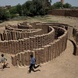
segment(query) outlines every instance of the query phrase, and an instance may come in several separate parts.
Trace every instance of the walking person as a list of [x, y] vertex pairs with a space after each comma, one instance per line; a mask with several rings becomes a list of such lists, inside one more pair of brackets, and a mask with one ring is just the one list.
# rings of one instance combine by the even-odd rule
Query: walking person
[[4, 56], [4, 54], [1, 54], [1, 60], [0, 58], [1, 68], [2, 70], [7, 67], [8, 63], [7, 64], [7, 60]]
[[37, 71], [41, 71], [39, 69], [37, 70], [33, 70], [39, 67], [41, 65], [34, 65], [36, 64], [36, 60], [33, 56], [33, 54], [31, 54], [30, 57], [30, 64], [29, 69], [29, 73], [31, 73], [31, 71], [36, 72]]

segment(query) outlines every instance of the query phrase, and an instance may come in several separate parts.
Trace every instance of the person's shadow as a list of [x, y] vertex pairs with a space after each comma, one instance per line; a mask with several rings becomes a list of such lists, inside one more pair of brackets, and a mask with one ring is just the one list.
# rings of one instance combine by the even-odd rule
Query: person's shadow
[[42, 71], [39, 69], [35, 70], [32, 72]]

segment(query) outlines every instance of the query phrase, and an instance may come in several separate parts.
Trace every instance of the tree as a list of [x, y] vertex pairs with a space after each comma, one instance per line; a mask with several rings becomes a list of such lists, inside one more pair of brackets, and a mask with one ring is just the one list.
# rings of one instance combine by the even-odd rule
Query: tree
[[35, 9], [35, 14], [38, 15], [43, 15], [47, 14], [48, 11], [50, 6], [52, 5], [50, 4], [49, 0], [33, 0], [33, 5]]
[[0, 20], [4, 20], [2, 21], [7, 20], [10, 18], [10, 14], [8, 10], [1, 8], [0, 9]]
[[23, 15], [35, 16], [36, 15], [43, 15], [47, 14], [48, 11], [50, 6], [51, 6], [50, 1], [48, 0], [31, 0], [33, 1], [28, 1], [23, 4], [22, 7], [23, 11]]
[[16, 6], [12, 6], [9, 10], [10, 14], [16, 14], [17, 13], [17, 9]]
[[16, 6], [12, 6], [9, 10], [10, 14], [10, 17], [13, 18], [19, 15], [16, 14], [18, 14]]
[[25, 2], [22, 6], [23, 11], [23, 15], [26, 15], [24, 16], [28, 15], [32, 15], [31, 10], [33, 10], [33, 6], [32, 1], [29, 1]]
[[17, 12], [21, 17], [22, 13], [22, 7], [19, 3], [16, 7]]
[[62, 6], [65, 8], [71, 8], [72, 7], [71, 4], [67, 3], [66, 3]]
[[57, 2], [53, 4], [53, 9], [57, 9], [62, 8], [62, 3], [61, 2]]

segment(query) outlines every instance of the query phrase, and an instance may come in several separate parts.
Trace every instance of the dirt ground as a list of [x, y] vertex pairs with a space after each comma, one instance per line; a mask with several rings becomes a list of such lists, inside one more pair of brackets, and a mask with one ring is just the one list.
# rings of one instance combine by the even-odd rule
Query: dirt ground
[[[37, 72], [31, 72], [29, 75], [28, 71], [28, 67], [21, 67], [23, 68], [13, 67], [11, 64], [11, 58], [10, 56], [12, 55], [6, 54], [4, 55], [7, 57], [9, 64], [10, 68], [7, 68], [3, 70], [0, 69], [0, 78], [49, 78], [47, 77], [52, 78], [78, 78], [78, 56], [74, 56], [73, 53], [73, 45], [68, 39], [67, 47], [65, 51], [63, 52], [62, 53], [62, 54], [53, 60], [43, 64], [38, 69], [42, 70]], [[43, 21], [44, 22], [48, 22], [46, 21], [51, 22], [51, 21], [54, 22], [58, 22], [62, 23], [66, 24], [65, 23], [70, 25], [75, 26], [77, 27], [78, 23], [78, 18], [69, 17], [55, 16], [49, 16], [45, 18], [48, 19]], [[9, 22], [5, 22], [0, 25], [11, 24], [16, 24], [20, 22], [23, 22], [21, 21], [7, 21]], [[33, 21], [40, 21], [42, 22], [43, 19], [41, 17], [40, 19], [36, 18], [35, 19], [25, 20], [30, 22]], [[5, 28], [1, 26], [0, 29], [0, 31], [4, 29]], [[42, 20], [40, 20], [41, 18]]]

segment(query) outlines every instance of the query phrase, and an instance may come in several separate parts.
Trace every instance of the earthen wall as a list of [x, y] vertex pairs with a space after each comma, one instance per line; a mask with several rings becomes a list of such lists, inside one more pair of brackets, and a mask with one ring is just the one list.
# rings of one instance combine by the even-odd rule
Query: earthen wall
[[[29, 50], [25, 52], [20, 53], [16, 54], [18, 55], [12, 56], [12, 64], [15, 66], [20, 65], [18, 66], [22, 65], [20, 66], [25, 66], [29, 65], [30, 54], [32, 54], [33, 53], [36, 59], [36, 63], [38, 64], [43, 63], [50, 61], [58, 56], [66, 49], [67, 37], [67, 32], [65, 32], [65, 33], [56, 40], [55, 40], [47, 45], [46, 45], [41, 48], [34, 49], [33, 51]], [[19, 58], [18, 60], [18, 56], [20, 56]], [[25, 56], [25, 58], [22, 57]], [[27, 54], [27, 58], [26, 56]], [[21, 60], [22, 60], [22, 61], [21, 62]]]
[[74, 17], [78, 17], [78, 10], [70, 10], [60, 9], [62, 10], [58, 9], [60, 10], [56, 9], [58, 10], [53, 10], [49, 11], [49, 14], [53, 15], [64, 16], [69, 16]]
[[[68, 34], [71, 34], [67, 32], [67, 31], [72, 28], [67, 27], [69, 26], [65, 24], [53, 23], [39, 23], [41, 22], [30, 23], [30, 24], [26, 22], [25, 24], [25, 21], [22, 25], [22, 23], [17, 26], [13, 27], [11, 26], [7, 27], [9, 26], [6, 26], [6, 31], [5, 29], [4, 33], [0, 33], [0, 52], [12, 54], [14, 55], [11, 57], [12, 61], [12, 64], [15, 66], [25, 66], [29, 65], [30, 61], [30, 56], [33, 52], [33, 56], [34, 55], [36, 59], [36, 63], [38, 64], [43, 63], [50, 61], [60, 55], [66, 48], [67, 44]], [[25, 25], [25, 28], [24, 29], [20, 27], [24, 27]], [[19, 29], [18, 27], [19, 25]], [[71, 31], [72, 33], [72, 30]]]

